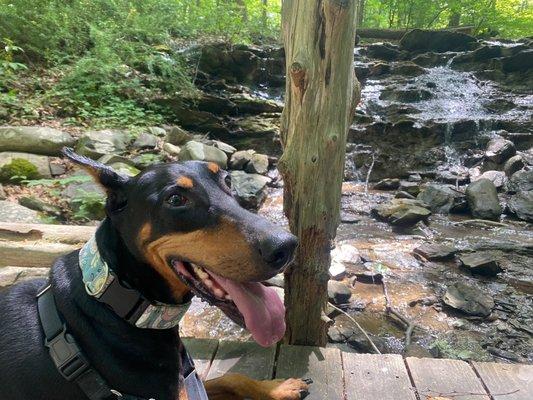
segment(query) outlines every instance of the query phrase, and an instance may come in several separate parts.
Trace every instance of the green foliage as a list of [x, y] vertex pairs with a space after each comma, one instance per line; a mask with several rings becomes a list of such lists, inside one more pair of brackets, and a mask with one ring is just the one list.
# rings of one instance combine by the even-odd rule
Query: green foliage
[[14, 158], [10, 163], [5, 165], [0, 168], [0, 182], [6, 182], [17, 183], [29, 179], [36, 179], [40, 177], [37, 167], [29, 161], [25, 159], [19, 158]]
[[526, 0], [438, 0], [429, 2], [425, 0], [358, 0], [359, 7], [362, 12], [362, 25], [366, 27], [397, 28], [444, 28], [450, 26], [464, 25], [473, 26], [476, 33], [495, 35], [508, 38], [531, 36], [533, 32], [533, 7], [530, 1]]
[[77, 210], [73, 213], [73, 219], [81, 221], [86, 220], [102, 220], [105, 216], [105, 197], [101, 193], [93, 192], [89, 192], [82, 190], [78, 190], [76, 196], [72, 201], [76, 206]]

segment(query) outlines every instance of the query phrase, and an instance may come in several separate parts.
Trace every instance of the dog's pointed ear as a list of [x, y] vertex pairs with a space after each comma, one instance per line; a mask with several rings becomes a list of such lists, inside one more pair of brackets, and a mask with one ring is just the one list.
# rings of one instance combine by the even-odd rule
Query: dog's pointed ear
[[81, 167], [92, 176], [95, 181], [103, 187], [107, 194], [107, 206], [112, 210], [116, 210], [122, 208], [125, 204], [126, 201], [124, 191], [125, 186], [128, 182], [129, 178], [122, 175], [113, 170], [112, 168], [104, 164], [95, 161], [87, 157], [79, 155], [71, 148], [64, 147], [61, 152], [66, 157], [73, 162]]

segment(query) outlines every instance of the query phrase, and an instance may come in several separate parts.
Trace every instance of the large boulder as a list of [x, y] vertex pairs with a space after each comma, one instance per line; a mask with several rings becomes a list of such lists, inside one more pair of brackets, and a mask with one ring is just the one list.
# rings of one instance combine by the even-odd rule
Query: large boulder
[[166, 135], [165, 141], [173, 145], [180, 146], [184, 144], [193, 139], [193, 135], [187, 131], [177, 126], [172, 126], [168, 131]]
[[402, 226], [406, 227], [415, 225], [417, 222], [425, 220], [431, 215], [431, 211], [426, 208], [424, 203], [416, 200], [408, 199], [399, 199], [395, 198], [388, 202], [380, 205], [372, 209], [372, 213], [378, 218], [396, 226]]
[[474, 49], [477, 45], [477, 39], [472, 36], [463, 33], [443, 30], [439, 31], [424, 30], [418, 29], [413, 29], [405, 34], [400, 41], [400, 48], [406, 50], [414, 52], [422, 52], [431, 51], [441, 53], [451, 51], [464, 51]]
[[476, 287], [465, 283], [459, 282], [448, 287], [448, 288], [443, 298], [445, 304], [453, 308], [461, 311], [468, 315], [486, 317], [490, 315], [495, 304], [491, 296], [483, 292]]
[[35, 211], [21, 205], [5, 200], [0, 200], [0, 221], [5, 222], [30, 223], [43, 223], [38, 212]]
[[508, 182], [507, 186], [507, 190], [512, 193], [515, 193], [523, 191], [529, 191], [533, 190], [533, 170], [521, 170], [512, 175]]
[[[37, 175], [32, 178], [52, 178], [51, 171], [48, 156], [37, 155], [28, 153], [12, 152], [0, 152], [0, 170], [2, 170], [2, 175], [9, 175], [9, 168], [15, 168], [16, 161], [13, 163], [14, 160], [20, 159], [25, 160], [34, 167], [31, 171], [37, 171]], [[29, 179], [31, 177], [26, 177]], [[12, 173], [16, 173], [15, 171]]]
[[511, 177], [515, 172], [517, 172], [522, 169], [525, 165], [521, 155], [515, 155], [507, 160], [504, 165], [503, 169], [507, 177]]
[[428, 206], [432, 212], [446, 214], [452, 212], [461, 212], [465, 210], [466, 206], [466, 199], [463, 194], [446, 185], [431, 184], [424, 187], [419, 194], [417, 198]]
[[480, 179], [469, 184], [466, 190], [466, 195], [469, 207], [472, 214], [476, 218], [492, 220], [498, 220], [502, 212], [502, 208], [499, 202], [496, 188], [490, 179]]
[[431, 261], [444, 260], [448, 259], [453, 258], [457, 251], [454, 247], [452, 247], [440, 244], [430, 243], [425, 243], [417, 247], [412, 252], [421, 256], [426, 259]]
[[130, 143], [131, 139], [130, 135], [126, 132], [118, 130], [98, 130], [96, 131], [88, 131], [84, 133], [78, 142], [76, 149], [77, 153], [94, 159], [97, 159], [107, 154], [120, 154], [124, 153], [128, 144]]
[[509, 140], [499, 137], [491, 140], [488, 144], [485, 156], [490, 160], [497, 164], [501, 164], [511, 157], [515, 155], [516, 151], [514, 144]]
[[190, 160], [194, 160], [210, 162], [216, 163], [220, 167], [225, 169], [227, 166], [227, 154], [221, 150], [213, 146], [206, 145], [206, 144], [195, 141], [188, 141], [181, 149], [179, 155], [179, 159], [183, 161]]
[[30, 152], [30, 153], [53, 156], [59, 156], [62, 148], [66, 146], [74, 146], [75, 140], [70, 134], [54, 129], [46, 127], [37, 127], [21, 126], [19, 127], [9, 126], [0, 127], [0, 151]]
[[157, 136], [154, 135], [146, 132], [142, 132], [136, 139], [133, 144], [133, 147], [137, 149], [153, 149], [157, 146], [158, 140]]
[[266, 191], [267, 185], [270, 181], [270, 178], [257, 174], [249, 174], [243, 171], [231, 171], [232, 188], [235, 193], [240, 204], [247, 208], [256, 209], [262, 204], [266, 197]]
[[533, 222], [533, 191], [522, 191], [510, 197], [508, 204], [509, 210], [513, 213], [519, 218], [526, 221]]
[[348, 303], [352, 293], [349, 287], [344, 284], [344, 283], [332, 280], [329, 280], [327, 285], [328, 295], [328, 299], [334, 304], [340, 305]]

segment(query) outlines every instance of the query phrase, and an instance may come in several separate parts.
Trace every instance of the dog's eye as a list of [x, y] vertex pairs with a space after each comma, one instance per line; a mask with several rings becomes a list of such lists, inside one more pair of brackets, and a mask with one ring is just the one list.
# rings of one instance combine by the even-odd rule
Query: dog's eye
[[231, 189], [232, 187], [232, 181], [231, 176], [232, 175], [228, 174], [224, 177], [224, 181], [227, 186], [227, 187]]
[[178, 194], [174, 194], [170, 196], [169, 197], [166, 201], [168, 204], [174, 207], [178, 207], [186, 205], [188, 203], [188, 199], [185, 197], [181, 195]]

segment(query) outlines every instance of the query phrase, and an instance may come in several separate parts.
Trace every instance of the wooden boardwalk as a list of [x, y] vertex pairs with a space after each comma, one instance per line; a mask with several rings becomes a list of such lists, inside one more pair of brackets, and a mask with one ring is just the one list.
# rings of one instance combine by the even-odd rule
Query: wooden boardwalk
[[256, 379], [303, 377], [314, 379], [308, 400], [496, 400], [533, 400], [533, 365], [502, 364], [492, 363], [468, 363], [456, 360], [407, 358], [397, 355], [358, 354], [343, 352], [336, 348], [325, 348], [281, 345], [265, 349], [251, 342], [232, 342], [207, 339], [184, 339], [185, 344], [195, 360], [198, 372], [203, 378], [212, 379], [229, 372], [242, 373]]

